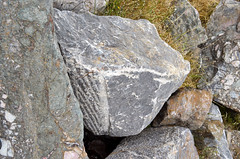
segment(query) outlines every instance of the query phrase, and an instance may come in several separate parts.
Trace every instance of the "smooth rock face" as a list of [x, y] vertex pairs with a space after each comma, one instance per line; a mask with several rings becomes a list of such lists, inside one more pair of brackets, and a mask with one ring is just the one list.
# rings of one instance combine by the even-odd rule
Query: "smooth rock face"
[[201, 152], [200, 156], [203, 155], [202, 157], [209, 158], [231, 159], [232, 159], [232, 155], [229, 149], [228, 143], [226, 137], [223, 121], [221, 115], [221, 113], [217, 105], [212, 104], [211, 108], [208, 114], [207, 118], [205, 122], [201, 128], [193, 132], [196, 148]]
[[210, 21], [207, 28], [209, 36], [212, 36], [207, 42], [201, 45], [202, 51], [201, 50], [202, 58], [202, 68], [206, 71], [206, 75], [201, 82], [200, 87], [204, 88], [206, 87], [212, 89], [214, 96], [214, 100], [230, 108], [240, 112], [240, 75], [239, 71], [240, 67], [240, 32], [238, 31], [238, 27], [240, 20], [239, 16], [240, 14], [240, 2], [230, 0], [226, 0], [225, 2], [218, 5], [216, 10], [211, 17]]
[[83, 117], [77, 100], [73, 92], [64, 62], [56, 42], [56, 36], [54, 32], [54, 27], [52, 15], [52, 1], [46, 0], [41, 1], [35, 0], [29, 1], [0, 1], [0, 104], [0, 159], [7, 159], [11, 158], [18, 159], [42, 159], [46, 158], [63, 159], [63, 152], [67, 150], [72, 150], [79, 154], [82, 158], [86, 157], [83, 147], [82, 139], [83, 139]]
[[67, 10], [72, 11], [76, 13], [80, 13], [82, 12], [89, 11], [93, 13], [95, 13], [102, 12], [106, 6], [106, 5], [108, 2], [108, 0], [53, 0], [53, 7], [62, 10]]
[[178, 0], [174, 2], [175, 8], [175, 9], [172, 15], [171, 15], [167, 21], [166, 26], [171, 30], [172, 34], [172, 35], [176, 40], [180, 40], [185, 45], [186, 49], [186, 51], [194, 50], [200, 44], [206, 41], [207, 37], [205, 29], [202, 27], [201, 22], [199, 18], [199, 14], [197, 10], [187, 1], [189, 0]]
[[201, 127], [205, 120], [210, 109], [212, 101], [212, 93], [208, 91], [204, 90], [190, 89], [181, 89], [174, 93], [167, 102], [164, 107], [154, 120], [153, 122], [153, 126], [171, 125], [184, 126], [189, 128], [193, 130], [195, 130]]
[[161, 40], [153, 24], [146, 20], [140, 20], [136, 21], [119, 17], [101, 16], [97, 16], [87, 13], [79, 15], [72, 12], [55, 10], [55, 23], [58, 39], [68, 70], [72, 85], [79, 102], [84, 115], [84, 123], [87, 129], [98, 135], [123, 136], [135, 135], [141, 132], [145, 127], [149, 125], [161, 108], [163, 104], [176, 89], [180, 87], [189, 71], [189, 62], [185, 61], [179, 52], [175, 51], [171, 47]]
[[141, 159], [139, 158], [150, 159], [156, 158], [165, 159], [198, 159], [199, 157], [196, 149], [194, 143], [193, 137], [190, 130], [186, 128], [180, 127], [162, 127], [160, 128], [149, 128], [145, 130], [137, 136], [128, 137], [121, 142], [120, 145], [105, 159]]

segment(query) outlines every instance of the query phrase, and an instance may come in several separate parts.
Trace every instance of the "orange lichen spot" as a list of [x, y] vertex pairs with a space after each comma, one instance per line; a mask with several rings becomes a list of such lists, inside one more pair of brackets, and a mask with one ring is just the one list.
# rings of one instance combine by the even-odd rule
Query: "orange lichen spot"
[[56, 65], [57, 68], [61, 67], [60, 66], [60, 60], [57, 60], [55, 65]]

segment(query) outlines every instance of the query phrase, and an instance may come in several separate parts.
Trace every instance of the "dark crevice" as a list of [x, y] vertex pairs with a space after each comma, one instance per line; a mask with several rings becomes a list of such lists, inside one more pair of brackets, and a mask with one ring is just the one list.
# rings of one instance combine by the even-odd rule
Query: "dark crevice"
[[84, 132], [84, 143], [85, 149], [88, 155], [89, 159], [104, 159], [116, 148], [118, 144], [122, 141], [123, 137], [117, 137], [103, 136], [99, 136], [95, 135], [91, 132], [89, 130], [85, 129]]

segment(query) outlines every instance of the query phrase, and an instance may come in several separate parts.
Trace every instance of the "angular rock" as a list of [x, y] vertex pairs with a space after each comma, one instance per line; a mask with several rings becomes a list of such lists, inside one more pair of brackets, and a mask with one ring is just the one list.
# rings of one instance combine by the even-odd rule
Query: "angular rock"
[[234, 159], [236, 159], [240, 158], [240, 131], [234, 130], [230, 130], [232, 131], [227, 131], [227, 136], [229, 140], [229, 148], [232, 154]]
[[190, 130], [186, 128], [180, 127], [162, 127], [160, 128], [149, 128], [145, 130], [137, 136], [128, 137], [121, 142], [120, 145], [105, 159], [122, 159], [126, 158], [137, 159], [143, 158], [150, 159], [156, 158], [171, 159], [177, 158], [180, 159], [199, 159], [198, 153], [195, 146], [194, 147], [194, 142], [193, 137]]
[[62, 10], [67, 10], [72, 11], [76, 13], [80, 13], [82, 12], [89, 11], [93, 13], [98, 13], [103, 11], [107, 4], [109, 0], [53, 0], [53, 7]]
[[207, 28], [208, 35], [212, 37], [205, 43], [200, 46], [202, 50], [201, 52], [202, 56], [202, 67], [206, 74], [203, 78], [199, 87], [204, 88], [209, 88], [213, 90], [214, 96], [214, 100], [236, 111], [240, 112], [240, 75], [239, 71], [240, 65], [240, 33], [238, 30], [240, 19], [240, 2], [235, 1], [231, 0], [226, 0], [218, 5], [209, 22]]
[[53, 10], [52, 5], [52, 1], [48, 0], [39, 1], [37, 0], [29, 1], [0, 1], [0, 99], [1, 103], [0, 112], [0, 148], [0, 159], [7, 159], [11, 158], [18, 159], [41, 159], [46, 158], [63, 159], [63, 152], [69, 149], [76, 152], [83, 157], [86, 155], [82, 146], [83, 132], [83, 123], [82, 114], [77, 100], [73, 92], [67, 72], [67, 70], [57, 44], [52, 15]]
[[212, 93], [208, 91], [204, 90], [190, 89], [181, 89], [174, 93], [167, 102], [164, 107], [153, 121], [153, 126], [155, 127], [165, 125], [171, 125], [184, 126], [189, 128], [193, 130], [195, 130], [201, 127], [205, 120], [210, 109], [212, 101]]
[[197, 48], [198, 45], [206, 41], [207, 39], [206, 30], [202, 27], [201, 22], [199, 18], [199, 14], [197, 10], [187, 1], [189, 0], [175, 0], [174, 3], [175, 9], [173, 13], [166, 22], [166, 26], [171, 30], [172, 35], [176, 40], [180, 40], [185, 46], [186, 52], [191, 51]]
[[229, 40], [231, 40], [230, 36], [233, 39], [239, 39], [240, 37], [240, 6], [240, 2], [237, 0], [221, 0], [219, 4], [216, 8], [216, 9], [211, 16], [209, 21], [207, 25], [207, 33], [209, 37], [217, 36], [218, 35], [225, 32], [229, 35]]
[[200, 157], [212, 159], [213, 158], [227, 159], [231, 159], [233, 158], [231, 152], [230, 152], [226, 136], [224, 128], [223, 119], [222, 121], [221, 113], [217, 105], [212, 104], [211, 108], [208, 114], [207, 118], [205, 122], [201, 128], [193, 132], [194, 138], [195, 140], [195, 144], [200, 153]]
[[84, 123], [87, 128], [97, 135], [124, 136], [134, 135], [140, 133], [145, 127], [149, 125], [161, 108], [163, 104], [176, 89], [180, 87], [189, 71], [189, 62], [185, 61], [179, 52], [175, 51], [171, 47], [161, 40], [153, 24], [146, 20], [140, 20], [136, 21], [119, 17], [101, 16], [96, 16], [90, 13], [86, 13], [79, 15], [72, 12], [55, 10], [55, 25], [59, 43], [63, 54], [74, 91], [80, 103], [84, 116]]

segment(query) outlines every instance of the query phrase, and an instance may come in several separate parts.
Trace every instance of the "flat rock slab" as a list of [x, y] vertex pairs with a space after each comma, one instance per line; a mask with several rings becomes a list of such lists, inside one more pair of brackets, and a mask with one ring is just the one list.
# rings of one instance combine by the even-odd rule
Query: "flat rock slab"
[[172, 35], [175, 39], [180, 41], [185, 45], [186, 51], [190, 51], [195, 49], [200, 44], [206, 41], [207, 39], [206, 30], [203, 28], [200, 20], [198, 11], [187, 1], [189, 0], [178, 0], [174, 2], [175, 8], [173, 13], [169, 18], [167, 21], [166, 25], [171, 31]]
[[209, 22], [207, 27], [207, 31], [210, 38], [208, 41], [200, 46], [202, 50], [201, 52], [202, 56], [202, 68], [206, 71], [206, 75], [199, 86], [203, 88], [205, 87], [212, 89], [214, 96], [214, 100], [236, 111], [240, 112], [240, 71], [239, 73], [240, 65], [240, 29], [239, 31], [240, 23], [240, 2], [235, 1], [231, 0], [226, 0], [223, 4], [223, 2], [218, 5]]
[[190, 128], [191, 130], [195, 130], [201, 127], [204, 122], [211, 107], [212, 99], [212, 94], [211, 92], [206, 90], [190, 89], [180, 89], [170, 97], [165, 106], [163, 106], [167, 108], [162, 109], [153, 122], [153, 126], [171, 125], [184, 126]]
[[93, 13], [97, 13], [101, 12], [105, 9], [106, 5], [108, 2], [108, 0], [53, 0], [53, 7], [62, 10], [67, 10], [72, 11], [76, 13], [80, 13], [82, 12], [89, 11]]
[[160, 128], [149, 128], [145, 130], [141, 133], [139, 135], [125, 138], [120, 144], [106, 159], [152, 159], [156, 158], [163, 159], [199, 159], [198, 153], [194, 145], [193, 137], [190, 130], [186, 128], [180, 127], [162, 127]]
[[152, 121], [170, 95], [180, 87], [190, 70], [189, 62], [185, 61], [180, 53], [173, 49], [163, 41], [160, 38], [156, 30], [155, 26], [146, 20], [139, 20], [137, 21], [114, 16], [98, 16], [88, 13], [81, 14], [79, 15], [69, 11], [63, 11], [55, 10], [55, 26], [58, 39], [68, 70], [72, 85], [79, 102], [84, 115], [84, 121], [86, 128], [90, 130], [97, 135], [125, 136], [138, 134]]

